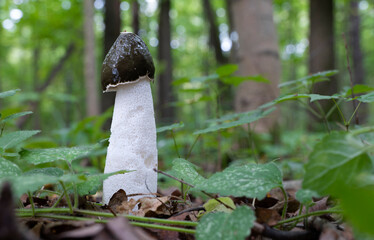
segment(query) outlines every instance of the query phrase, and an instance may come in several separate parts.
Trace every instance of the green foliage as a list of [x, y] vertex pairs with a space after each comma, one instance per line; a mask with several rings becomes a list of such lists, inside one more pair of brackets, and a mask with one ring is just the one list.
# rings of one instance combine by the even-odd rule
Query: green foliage
[[97, 145], [93, 145], [89, 146], [83, 146], [67, 148], [56, 148], [42, 149], [24, 150], [20, 152], [21, 158], [29, 163], [34, 164], [39, 164], [57, 161], [62, 160], [66, 161], [70, 163], [74, 160], [88, 156], [94, 149], [98, 147]]
[[157, 133], [159, 133], [172, 130], [180, 128], [183, 128], [184, 127], [184, 123], [182, 122], [173, 124], [167, 126], [159, 127], [156, 129]]
[[184, 159], [178, 158], [173, 161], [173, 166], [171, 172], [170, 170], [170, 174], [190, 184], [194, 185], [201, 182], [205, 180], [196, 170], [197, 166]]
[[2, 178], [10, 176], [16, 176], [20, 174], [21, 173], [21, 169], [18, 166], [12, 162], [0, 157], [0, 178]]
[[305, 167], [306, 172], [303, 183], [303, 187], [309, 189], [313, 190], [321, 194], [327, 194], [338, 184], [344, 183], [346, 185], [350, 185], [354, 180], [356, 176], [362, 172], [372, 170], [372, 162], [367, 152], [373, 146], [368, 146], [351, 134], [342, 132], [335, 132], [326, 136], [317, 144], [309, 157], [309, 160]]
[[254, 213], [249, 207], [245, 206], [239, 206], [231, 213], [226, 213], [222, 212], [212, 213], [203, 216], [198, 225], [196, 229], [196, 239], [201, 240], [222, 240], [227, 239], [240, 240], [244, 240], [251, 233], [251, 229], [254, 223], [255, 219]]
[[218, 201], [215, 199], [211, 199], [209, 200], [203, 205], [205, 209], [206, 214], [212, 212], [221, 212], [230, 213], [236, 208], [235, 204], [231, 198], [229, 197], [221, 197], [216, 199], [220, 200]]
[[278, 187], [282, 187], [282, 174], [278, 167], [273, 163], [266, 164], [249, 164], [241, 166], [235, 166], [226, 168], [223, 172], [216, 173], [207, 180], [201, 182], [194, 187], [197, 189], [212, 193], [218, 193], [224, 196], [230, 196], [256, 198], [260, 199], [264, 198], [271, 189]]
[[30, 131], [17, 131], [13, 132], [5, 133], [0, 137], [0, 148], [5, 149], [9, 149], [15, 147], [29, 138], [35, 135], [41, 131], [37, 130], [32, 130]]
[[299, 189], [301, 190], [297, 191], [295, 195], [297, 200], [302, 204], [305, 206], [309, 206], [311, 205], [313, 201], [312, 197], [316, 197], [320, 196], [314, 191], [307, 189]]

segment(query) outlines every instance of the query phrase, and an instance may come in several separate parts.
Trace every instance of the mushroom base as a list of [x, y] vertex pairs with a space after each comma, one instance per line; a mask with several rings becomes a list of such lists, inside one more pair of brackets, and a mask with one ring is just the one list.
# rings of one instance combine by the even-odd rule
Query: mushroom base
[[[104, 172], [107, 173], [123, 170], [134, 170], [134, 172], [116, 175], [110, 177], [104, 181], [103, 190], [103, 203], [107, 204], [114, 193], [121, 189], [125, 190], [126, 194], [149, 194], [149, 196], [157, 192], [157, 173], [152, 170], [157, 167], [157, 153], [156, 128], [154, 114], [153, 101], [151, 92], [150, 81], [148, 77], [143, 77], [133, 84], [126, 84], [118, 86], [116, 96], [112, 122], [111, 127], [111, 133]], [[145, 195], [140, 195], [131, 198], [137, 199]]]

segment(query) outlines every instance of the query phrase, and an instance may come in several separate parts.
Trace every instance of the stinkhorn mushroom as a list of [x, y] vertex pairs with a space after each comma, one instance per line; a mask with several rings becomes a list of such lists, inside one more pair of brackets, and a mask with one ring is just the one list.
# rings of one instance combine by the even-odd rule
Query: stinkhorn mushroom
[[[157, 168], [156, 126], [155, 122], [153, 102], [150, 83], [153, 81], [155, 69], [152, 57], [146, 45], [139, 36], [133, 33], [125, 32], [121, 32], [119, 36], [109, 51], [104, 60], [102, 67], [101, 81], [104, 92], [116, 91], [116, 93], [113, 116], [111, 126], [111, 131], [104, 172], [109, 173], [121, 170], [136, 170], [129, 173], [112, 176], [105, 180], [103, 186], [103, 202], [107, 204], [114, 193], [121, 189], [125, 190], [126, 194], [148, 194], [148, 196], [157, 191], [157, 173], [152, 169]], [[142, 196], [134, 197], [136, 199]]]

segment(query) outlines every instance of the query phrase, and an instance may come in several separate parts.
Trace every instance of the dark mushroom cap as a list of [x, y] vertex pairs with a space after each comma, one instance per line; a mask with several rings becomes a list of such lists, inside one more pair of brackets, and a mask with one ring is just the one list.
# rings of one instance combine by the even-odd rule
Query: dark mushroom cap
[[115, 91], [115, 88], [119, 85], [134, 82], [141, 77], [146, 76], [153, 81], [155, 69], [152, 57], [146, 45], [140, 37], [133, 33], [121, 32], [121, 33], [109, 51], [104, 60], [102, 67], [101, 80], [103, 91]]

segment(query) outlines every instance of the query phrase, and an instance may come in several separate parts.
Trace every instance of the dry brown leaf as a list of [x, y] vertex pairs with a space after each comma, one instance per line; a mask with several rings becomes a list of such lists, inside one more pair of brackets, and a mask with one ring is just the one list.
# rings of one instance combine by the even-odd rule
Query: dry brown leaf
[[268, 225], [269, 226], [273, 226], [281, 220], [281, 217], [277, 210], [273, 209], [260, 208], [256, 208], [255, 210], [256, 216], [256, 221], [262, 224], [264, 223]]

